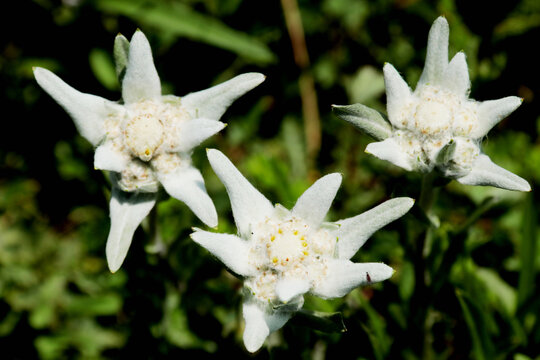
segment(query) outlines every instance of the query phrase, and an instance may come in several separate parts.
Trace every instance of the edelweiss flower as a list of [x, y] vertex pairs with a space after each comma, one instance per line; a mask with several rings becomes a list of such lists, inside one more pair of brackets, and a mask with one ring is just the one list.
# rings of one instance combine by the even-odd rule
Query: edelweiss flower
[[439, 17], [434, 23], [429, 33], [426, 61], [423, 72], [414, 93], [391, 64], [384, 65], [388, 117], [391, 127], [381, 116], [359, 104], [348, 107], [336, 107], [338, 115], [362, 128], [382, 141], [369, 144], [365, 151], [410, 171], [429, 172], [436, 170], [447, 177], [456, 179], [461, 183], [471, 185], [489, 185], [512, 190], [530, 191], [530, 186], [525, 180], [493, 163], [488, 156], [482, 153], [480, 147], [481, 140], [491, 128], [517, 108], [523, 102], [520, 98], [512, 96], [490, 101], [478, 102], [468, 98], [470, 83], [464, 52], [457, 53], [452, 60], [448, 63], [448, 50], [449, 28], [445, 17]]
[[125, 59], [125, 69], [120, 62], [120, 72], [126, 71], [122, 81], [122, 103], [113, 102], [100, 97], [79, 92], [68, 85], [50, 71], [40, 68], [34, 68], [34, 75], [39, 85], [46, 91], [69, 113], [81, 135], [96, 146], [94, 168], [112, 171], [113, 188], [110, 204], [111, 226], [106, 251], [109, 268], [114, 272], [120, 267], [126, 255], [136, 228], [155, 205], [159, 183], [173, 197], [184, 202], [206, 225], [217, 226], [217, 214], [212, 201], [207, 194], [201, 174], [192, 164], [190, 155], [193, 148], [223, 128], [225, 124], [218, 120], [233, 101], [262, 82], [265, 78], [262, 74], [248, 73], [206, 90], [189, 94], [182, 98], [170, 95], [162, 97], [160, 80], [153, 62], [150, 45], [142, 32], [137, 30], [130, 43], [121, 34], [115, 40], [115, 55], [122, 60], [122, 54]]
[[341, 175], [336, 173], [325, 176], [312, 185], [298, 200], [294, 208], [290, 211], [279, 205], [274, 206], [257, 190], [252, 186], [223, 154], [216, 150], [208, 150], [208, 156], [211, 166], [225, 186], [231, 201], [232, 209], [239, 235], [213, 233], [197, 229], [191, 236], [193, 240], [201, 245], [217, 257], [232, 271], [244, 277], [244, 289], [243, 316], [246, 323], [243, 337], [246, 348], [251, 352], [257, 351], [270, 333], [282, 327], [303, 305], [303, 295], [308, 292], [324, 298], [342, 297], [358, 286], [383, 281], [393, 275], [393, 269], [382, 263], [354, 263], [349, 260], [375, 231], [406, 213], [415, 202], [409, 198], [394, 198], [369, 211], [355, 217], [333, 223], [322, 223], [341, 183]]

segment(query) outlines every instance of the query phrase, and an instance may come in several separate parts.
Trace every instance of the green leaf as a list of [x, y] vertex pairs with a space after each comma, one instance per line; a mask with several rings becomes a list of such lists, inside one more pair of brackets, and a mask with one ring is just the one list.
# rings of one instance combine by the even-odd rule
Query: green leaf
[[478, 267], [476, 270], [476, 275], [485, 285], [495, 302], [503, 308], [507, 315], [511, 315], [515, 314], [517, 301], [516, 290], [504, 281], [495, 270], [486, 268]]
[[102, 49], [95, 48], [90, 51], [89, 58], [90, 66], [94, 74], [98, 80], [103, 86], [109, 90], [116, 90], [119, 88], [116, 74], [113, 62], [108, 52]]
[[512, 16], [507, 18], [496, 27], [494, 32], [497, 39], [502, 39], [508, 37], [521, 35], [530, 30], [536, 28], [540, 25], [540, 14], [536, 13], [532, 14], [525, 14]]
[[518, 304], [521, 305], [525, 303], [528, 298], [532, 295], [535, 287], [535, 261], [537, 252], [536, 243], [536, 213], [534, 203], [534, 198], [532, 194], [527, 194], [526, 202], [523, 213], [522, 236], [522, 240], [520, 244], [520, 259], [521, 265], [519, 274], [518, 291]]
[[206, 43], [235, 53], [249, 61], [262, 65], [276, 62], [276, 57], [264, 43], [239, 31], [233, 29], [216, 19], [193, 11], [189, 6], [177, 2], [171, 3], [152, 2], [127, 0], [97, 0], [97, 7], [108, 13], [125, 15], [140, 23], [157, 28], [175, 35]]
[[118, 34], [115, 39], [114, 44], [114, 50], [113, 50], [115, 65], [116, 75], [120, 84], [122, 83], [123, 76], [124, 76], [128, 61], [129, 49], [130, 44], [127, 38], [121, 34]]
[[42, 329], [51, 325], [55, 318], [55, 308], [48, 303], [42, 303], [32, 310], [30, 314], [29, 321], [32, 327], [36, 329]]
[[414, 268], [411, 262], [406, 261], [403, 264], [399, 272], [399, 294], [402, 300], [406, 301], [410, 298], [414, 290], [415, 285]]
[[460, 291], [462, 290], [456, 289], [456, 295], [462, 309], [465, 320], [467, 324], [473, 345], [474, 358], [478, 360], [486, 360], [493, 359], [494, 345], [490, 339], [487, 330], [486, 322], [484, 318], [483, 309], [480, 309], [472, 300]]
[[211, 353], [215, 352], [217, 349], [217, 345], [211, 341], [204, 341], [200, 339], [190, 330], [186, 313], [180, 306], [180, 296], [175, 288], [168, 288], [166, 297], [164, 301], [164, 314], [161, 326], [165, 337], [168, 341], [177, 346], [183, 348], [201, 348]]
[[390, 350], [392, 343], [391, 339], [386, 331], [386, 324], [385, 320], [371, 305], [369, 300], [365, 298], [363, 294], [357, 289], [349, 293], [361, 306], [367, 315], [368, 318], [368, 322], [362, 326], [368, 335], [375, 354], [376, 359], [385, 359]]
[[106, 315], [114, 315], [119, 311], [122, 305], [122, 301], [121, 297], [115, 294], [106, 294], [104, 295], [96, 296], [92, 297], [88, 296], [72, 296], [67, 303], [65, 307], [66, 313], [77, 315], [93, 316]]
[[21, 313], [17, 312], [9, 312], [0, 322], [0, 337], [3, 337], [9, 335], [13, 330], [18, 323], [21, 317]]
[[291, 171], [294, 178], [305, 178], [307, 173], [306, 158], [306, 152], [301, 126], [290, 117], [284, 119], [281, 130], [283, 139], [283, 143], [291, 163]]
[[337, 332], [346, 332], [347, 330], [344, 324], [342, 315], [340, 312], [328, 313], [321, 312], [302, 309], [303, 310], [298, 311], [292, 321], [293, 323], [307, 327], [324, 332], [328, 333]]
[[350, 78], [345, 80], [345, 86], [351, 102], [356, 103], [367, 103], [375, 100], [384, 93], [385, 87], [384, 78], [382, 72], [376, 69], [372, 66], [363, 66]]
[[456, 143], [452, 138], [438, 153], [436, 158], [436, 162], [439, 164], [445, 164], [447, 163], [453, 158], [456, 147]]
[[379, 112], [364, 105], [360, 104], [354, 104], [345, 106], [333, 105], [332, 108], [335, 114], [342, 119], [352, 124], [367, 134], [378, 140], [384, 140], [392, 135], [392, 127]]

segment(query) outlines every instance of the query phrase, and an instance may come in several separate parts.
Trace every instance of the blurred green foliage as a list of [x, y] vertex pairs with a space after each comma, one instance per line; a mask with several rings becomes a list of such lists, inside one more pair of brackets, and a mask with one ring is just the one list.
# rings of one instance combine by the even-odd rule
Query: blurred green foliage
[[[322, 131], [322, 144], [315, 162], [308, 166], [302, 107], [299, 74], [280, 2], [236, 0], [63, 0], [21, 0], [6, 3], [3, 13], [14, 20], [1, 22], [0, 62], [1, 102], [4, 108], [0, 138], [0, 345], [2, 359], [124, 358], [231, 357], [330, 359], [344, 353], [355, 359], [540, 359], [539, 235], [537, 231], [540, 175], [540, 69], [540, 55], [533, 51], [540, 37], [540, 4], [534, 0], [486, 1], [346, 0], [298, 1], [311, 65], [307, 72], [314, 80]], [[428, 230], [423, 262], [418, 261], [418, 238], [425, 235], [425, 223], [413, 212], [375, 234], [353, 259], [357, 261], [384, 261], [397, 270], [391, 281], [355, 290], [343, 299], [327, 301], [307, 296], [305, 308], [310, 311], [342, 312], [346, 332], [313, 331], [300, 315], [268, 339], [268, 346], [255, 355], [248, 355], [241, 342], [240, 281], [188, 238], [192, 226], [203, 226], [181, 202], [164, 197], [157, 209], [158, 233], [165, 247], [157, 249], [148, 239], [150, 223], [138, 229], [124, 267], [114, 275], [107, 271], [104, 252], [109, 224], [107, 206], [109, 195], [107, 176], [93, 169], [93, 148], [77, 134], [69, 116], [34, 83], [31, 66], [47, 67], [81, 91], [117, 100], [120, 95], [112, 55], [114, 37], [119, 31], [128, 37], [140, 27], [150, 40], [165, 93], [180, 95], [205, 88], [248, 70], [266, 73], [267, 81], [235, 103], [224, 117], [229, 126], [194, 152], [194, 162], [202, 171], [220, 218], [219, 232], [236, 232], [226, 192], [205, 159], [204, 146], [220, 148], [265, 195], [287, 207], [320, 175], [340, 171], [345, 179], [329, 217], [331, 221], [356, 215], [392, 196], [419, 196], [420, 178], [363, 153], [370, 139], [331, 114], [331, 105], [360, 102], [384, 112], [383, 64], [390, 61], [412, 85], [419, 77], [424, 62], [427, 33], [433, 20], [443, 13], [450, 23], [450, 53], [465, 50], [472, 82], [471, 97], [482, 101], [516, 94], [524, 98], [524, 105], [490, 132], [483, 149], [498, 164], [529, 180], [534, 190], [528, 194], [450, 183], [441, 190], [434, 210], [442, 222], [440, 228]]]

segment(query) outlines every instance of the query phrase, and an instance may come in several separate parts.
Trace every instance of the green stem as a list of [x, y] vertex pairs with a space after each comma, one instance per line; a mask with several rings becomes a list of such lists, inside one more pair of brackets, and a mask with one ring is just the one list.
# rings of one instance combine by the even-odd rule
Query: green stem
[[163, 240], [159, 231], [158, 222], [158, 206], [159, 202], [160, 194], [158, 194], [158, 198], [155, 205], [148, 216], [148, 226], [149, 242], [146, 248], [147, 252], [154, 254], [157, 254], [163, 258], [166, 254], [168, 249], [166, 245]]
[[437, 196], [438, 188], [434, 186], [434, 182], [437, 178], [437, 174], [435, 172], [431, 172], [423, 176], [422, 180], [420, 196], [418, 204], [420, 208], [424, 213], [434, 227], [438, 227], [440, 223], [438, 217], [433, 214], [432, 208]]
[[420, 358], [426, 359], [430, 357], [431, 351], [429, 351], [430, 342], [427, 337], [429, 333], [430, 323], [428, 323], [428, 315], [430, 312], [432, 294], [429, 289], [427, 283], [426, 263], [427, 251], [434, 228], [439, 227], [439, 221], [436, 215], [433, 214], [433, 206], [435, 202], [438, 188], [433, 184], [437, 176], [434, 172], [423, 175], [418, 206], [429, 220], [429, 224], [417, 237], [413, 237], [414, 241], [412, 245], [412, 260], [414, 265], [415, 275], [415, 290], [413, 298], [411, 300], [411, 310], [415, 313], [414, 317], [417, 327], [417, 335], [416, 350]]

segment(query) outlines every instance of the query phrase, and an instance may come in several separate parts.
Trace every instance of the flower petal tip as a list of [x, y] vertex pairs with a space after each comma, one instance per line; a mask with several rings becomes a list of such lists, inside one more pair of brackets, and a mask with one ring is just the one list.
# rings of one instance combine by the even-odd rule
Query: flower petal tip
[[438, 24], [438, 25], [442, 25], [448, 27], [448, 22], [445, 16], [446, 15], [441, 15], [434, 21], [433, 25]]
[[110, 261], [108, 261], [108, 265], [109, 271], [113, 274], [114, 274], [118, 271], [121, 266], [121, 264], [114, 264]]

